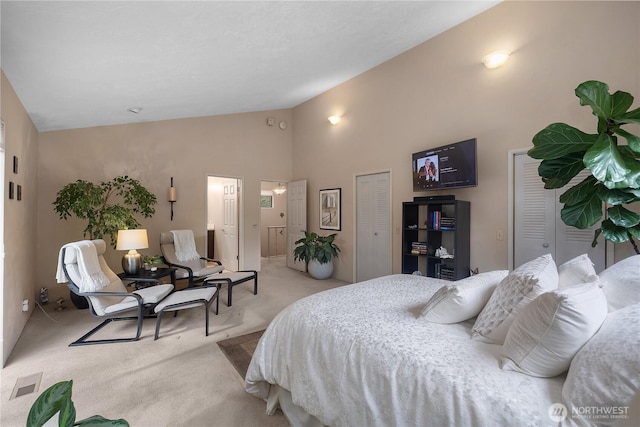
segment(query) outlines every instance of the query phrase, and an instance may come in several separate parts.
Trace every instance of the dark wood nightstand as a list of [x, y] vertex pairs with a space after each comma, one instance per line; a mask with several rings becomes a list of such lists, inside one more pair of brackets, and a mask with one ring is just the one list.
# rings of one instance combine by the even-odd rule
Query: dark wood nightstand
[[141, 269], [136, 275], [130, 275], [124, 272], [117, 275], [122, 281], [129, 281], [131, 285], [138, 289], [163, 283], [161, 279], [170, 275], [171, 284], [176, 285], [176, 272], [177, 268], [171, 267], [159, 267], [154, 271]]

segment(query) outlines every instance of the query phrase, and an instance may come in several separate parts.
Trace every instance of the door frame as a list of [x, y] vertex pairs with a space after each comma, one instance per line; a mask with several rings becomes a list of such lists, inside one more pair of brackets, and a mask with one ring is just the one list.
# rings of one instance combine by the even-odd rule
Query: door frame
[[[206, 173], [205, 180], [205, 205], [204, 228], [204, 235], [207, 237], [209, 213], [209, 178], [230, 179], [235, 179], [237, 183], [236, 191], [238, 195], [237, 199], [238, 201], [238, 219], [237, 217], [238, 225], [238, 270], [244, 270], [244, 236], [244, 178], [236, 176], [223, 175], [212, 173]], [[206, 243], [205, 245], [205, 252], [206, 250]]]
[[352, 271], [352, 281], [357, 280], [357, 253], [358, 249], [357, 234], [357, 196], [357, 178], [361, 176], [373, 175], [385, 173], [389, 173], [389, 237], [389, 250], [391, 266], [391, 273], [393, 273], [393, 261], [394, 259], [393, 244], [394, 237], [393, 230], [393, 176], [392, 169], [382, 169], [366, 172], [361, 172], [353, 174], [352, 187], [353, 188], [352, 195], [352, 222], [353, 226], [352, 235], [352, 246], [354, 249]]
[[[508, 269], [511, 271], [514, 267], [514, 244], [515, 232], [514, 228], [515, 222], [514, 216], [515, 182], [515, 156], [526, 154], [531, 147], [527, 148], [512, 149], [508, 151], [508, 203], [507, 207], [508, 213], [508, 228]], [[613, 245], [605, 241], [605, 266], [609, 267], [614, 259], [614, 250]]]

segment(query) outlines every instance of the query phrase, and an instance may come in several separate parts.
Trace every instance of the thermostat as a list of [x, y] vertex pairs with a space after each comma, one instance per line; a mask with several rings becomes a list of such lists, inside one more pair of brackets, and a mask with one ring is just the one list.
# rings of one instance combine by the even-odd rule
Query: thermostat
[[279, 121], [279, 125], [280, 129], [285, 130], [287, 127], [287, 123], [285, 121], [281, 121], [280, 123]]

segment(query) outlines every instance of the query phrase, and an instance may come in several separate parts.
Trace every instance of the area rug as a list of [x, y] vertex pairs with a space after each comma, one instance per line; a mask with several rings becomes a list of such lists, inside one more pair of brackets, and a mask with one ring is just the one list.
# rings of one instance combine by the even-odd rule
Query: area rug
[[260, 330], [252, 333], [219, 341], [217, 343], [220, 348], [225, 355], [235, 368], [242, 378], [245, 378], [248, 367], [259, 340], [264, 332], [264, 330]]

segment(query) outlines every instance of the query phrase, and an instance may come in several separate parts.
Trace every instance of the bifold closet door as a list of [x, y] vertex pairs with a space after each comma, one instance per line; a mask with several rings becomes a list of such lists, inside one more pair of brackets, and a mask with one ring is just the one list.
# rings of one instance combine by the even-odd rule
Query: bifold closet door
[[357, 253], [356, 260], [356, 282], [391, 274], [392, 270], [391, 261], [391, 238], [390, 173], [385, 172], [376, 174], [356, 176], [356, 225], [357, 229], [356, 242]]
[[568, 226], [561, 221], [560, 212], [563, 206], [558, 200], [559, 196], [568, 188], [580, 182], [588, 175], [588, 171], [583, 171], [577, 176], [563, 189], [549, 190], [544, 189], [544, 185], [537, 171], [540, 161], [529, 157], [525, 152], [514, 157], [514, 268], [545, 253], [551, 253], [555, 261], [558, 265], [586, 252], [592, 261], [597, 272], [602, 271], [605, 267], [605, 242], [601, 236], [598, 244], [595, 248], [591, 247], [594, 231], [599, 225], [583, 230]]

